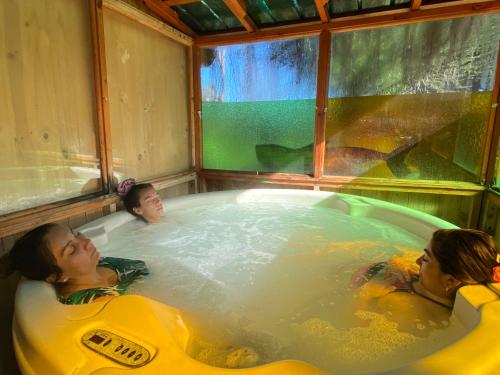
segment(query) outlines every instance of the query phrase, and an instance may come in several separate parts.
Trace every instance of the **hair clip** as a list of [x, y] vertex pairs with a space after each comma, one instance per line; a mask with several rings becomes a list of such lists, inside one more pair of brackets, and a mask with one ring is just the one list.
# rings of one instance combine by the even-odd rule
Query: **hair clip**
[[494, 282], [500, 282], [500, 266], [496, 266], [492, 268], [492, 278]]
[[131, 178], [128, 178], [119, 183], [116, 190], [119, 196], [123, 198], [123, 196], [124, 198], [135, 184], [136, 186], [136, 182], [135, 179]]

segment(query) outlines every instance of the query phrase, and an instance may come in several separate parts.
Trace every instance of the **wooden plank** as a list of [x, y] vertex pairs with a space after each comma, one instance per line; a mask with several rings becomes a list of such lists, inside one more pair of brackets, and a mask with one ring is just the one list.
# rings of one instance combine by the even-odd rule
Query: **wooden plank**
[[201, 47], [210, 47], [235, 44], [285, 39], [302, 37], [305, 36], [319, 35], [325, 26], [316, 22], [312, 23], [307, 23], [299, 26], [293, 25], [260, 29], [252, 33], [246, 32], [240, 32], [220, 34], [218, 35], [202, 36], [195, 38], [195, 44]]
[[191, 46], [193, 43], [193, 39], [189, 36], [162, 22], [130, 5], [118, 0], [104, 0], [103, 3], [104, 7], [110, 10], [114, 11], [147, 27], [158, 32], [163, 35], [187, 46]]
[[70, 204], [60, 205], [62, 206], [27, 213], [23, 215], [12, 218], [7, 217], [0, 220], [0, 237], [32, 229], [42, 224], [64, 220], [72, 216], [81, 214], [91, 210], [99, 209], [105, 206], [118, 201], [119, 197], [113, 194], [114, 195], [107, 195], [81, 202]]
[[201, 91], [201, 80], [200, 76], [201, 60], [201, 53], [200, 48], [194, 46], [193, 51], [193, 58], [194, 66], [193, 64], [194, 93], [195, 131], [195, 169], [197, 172], [201, 170], [203, 164], [202, 145], [202, 127], [201, 112], [202, 108]]
[[331, 33], [325, 30], [320, 35], [319, 47], [318, 68], [317, 88], [316, 97], [316, 105], [314, 149], [313, 168], [313, 174], [315, 178], [321, 177], [323, 173], [326, 144], [325, 140], [326, 122], [326, 116], [328, 104], [328, 98], [329, 78], [330, 70], [329, 68], [330, 62]]
[[410, 8], [412, 11], [419, 10], [421, 6], [422, 0], [411, 0], [411, 3]]
[[173, 10], [161, 0], [144, 0], [144, 4], [150, 9], [157, 14], [169, 24], [173, 27], [188, 35], [189, 36], [193, 37], [196, 35], [192, 29], [182, 22], [176, 12]]
[[98, 130], [101, 176], [105, 192], [109, 193], [112, 188], [111, 183], [113, 179], [112, 150], [108, 94], [104, 34], [102, 3], [95, 0], [90, 0], [90, 13], [93, 51], [94, 75], [97, 114], [98, 120]]
[[108, 85], [112, 136], [113, 142], [112, 147], [115, 173], [124, 177], [129, 176], [139, 180], [181, 172], [191, 167], [189, 88], [189, 76], [190, 68], [188, 59], [190, 47], [162, 35], [118, 13], [104, 9], [105, 23], [106, 53], [107, 64], [110, 74]]
[[320, 178], [315, 178], [307, 175], [278, 173], [254, 173], [227, 171], [201, 170], [198, 175], [204, 179], [243, 180], [257, 180], [272, 184], [280, 184], [294, 186], [310, 186], [358, 189], [428, 193], [433, 194], [445, 194], [469, 196], [474, 195], [486, 189], [483, 186], [471, 183], [456, 182], [450, 181], [415, 181], [391, 179], [392, 180], [382, 179], [353, 177], [337, 176], [324, 176]]
[[328, 2], [328, 0], [315, 0], [315, 5], [316, 7], [322, 23], [327, 23], [331, 20], [330, 19], [329, 15], [325, 7]]
[[247, 13], [246, 4], [241, 0], [223, 0], [225, 4], [231, 11], [243, 26], [248, 32], [253, 32], [257, 30], [257, 27]]
[[481, 170], [481, 181], [487, 186], [491, 185], [496, 177], [497, 157], [499, 151], [500, 125], [500, 112], [499, 108], [500, 100], [500, 42], [499, 45], [497, 55], [495, 77], [491, 98], [491, 103], [485, 139], [485, 144], [483, 158], [483, 162]]
[[197, 113], [196, 114], [195, 103], [197, 99], [196, 95], [197, 91], [195, 88], [195, 83], [199, 74], [200, 67], [195, 64], [194, 53], [194, 46], [191, 46], [188, 50], [188, 74], [189, 96], [189, 114], [190, 118], [189, 123], [190, 140], [191, 158], [191, 167], [196, 169], [196, 139], [195, 134], [196, 124], [195, 126]]
[[201, 36], [195, 39], [195, 43], [201, 47], [235, 44], [300, 37], [320, 34], [322, 30], [328, 30], [332, 32], [342, 32], [415, 23], [425, 21], [447, 19], [500, 12], [500, 0], [492, 1], [466, 2], [456, 2], [421, 6], [418, 12], [412, 11], [408, 8], [344, 17], [335, 18], [328, 23], [314, 23], [262, 29], [251, 34], [247, 32], [229, 33], [219, 35]]
[[160, 178], [150, 180], [146, 181], [150, 183], [158, 190], [163, 189], [181, 184], [191, 181], [194, 181], [197, 177], [195, 170], [190, 170], [180, 173]]

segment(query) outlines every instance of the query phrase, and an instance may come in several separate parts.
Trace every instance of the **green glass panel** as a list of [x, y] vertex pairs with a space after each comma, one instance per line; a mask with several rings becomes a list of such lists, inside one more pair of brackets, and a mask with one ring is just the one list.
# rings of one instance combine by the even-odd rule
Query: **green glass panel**
[[271, 1], [267, 0], [249, 0], [247, 3], [247, 11], [250, 16], [258, 26], [268, 25], [278, 23], [286, 23], [308, 19], [318, 18], [317, 11], [313, 0], [275, 0]]
[[348, 12], [353, 12], [358, 10], [358, 4], [357, 0], [330, 0], [328, 5], [330, 14], [332, 16], [335, 14], [347, 13]]
[[318, 37], [309, 38], [202, 49], [202, 66], [201, 71], [202, 93], [203, 167], [207, 169], [269, 172], [312, 173], [312, 146], [314, 138], [315, 103], [318, 48]]
[[178, 14], [181, 20], [185, 23], [197, 33], [203, 34], [207, 33], [240, 29], [243, 27], [234, 15], [221, 0], [203, 0], [203, 1], [176, 6], [172, 7]]
[[390, 7], [393, 8], [399, 8], [406, 4], [410, 4], [410, 0], [358, 0], [337, 0], [330, 0], [328, 4], [328, 9], [331, 16], [346, 13], [356, 13], [371, 9]]
[[391, 5], [390, 0], [363, 0], [362, 3], [362, 9], [366, 9], [382, 7], [386, 7]]
[[500, 14], [482, 16], [338, 34], [332, 39], [330, 80], [326, 140], [325, 174], [371, 177], [479, 182], [486, 128], [489, 115], [497, 52], [500, 38]]

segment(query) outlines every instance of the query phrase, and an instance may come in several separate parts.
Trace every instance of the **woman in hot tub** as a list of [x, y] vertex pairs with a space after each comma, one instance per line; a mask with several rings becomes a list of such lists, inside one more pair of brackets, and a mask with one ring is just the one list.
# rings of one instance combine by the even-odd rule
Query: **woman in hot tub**
[[148, 183], [137, 184], [135, 180], [130, 178], [121, 182], [117, 187], [117, 193], [122, 198], [125, 207], [128, 212], [149, 224], [161, 223], [163, 220], [164, 210], [161, 199], [153, 186]]
[[65, 304], [83, 304], [97, 301], [101, 301], [124, 294], [129, 285], [139, 278], [150, 273], [144, 261], [119, 258], [101, 257], [91, 240], [68, 228], [57, 224], [45, 224], [32, 230], [17, 240], [8, 256], [11, 269], [17, 270], [25, 277], [35, 280], [44, 280], [54, 285], [59, 301]]
[[356, 273], [351, 283], [357, 292], [358, 301], [356, 307], [383, 313], [388, 319], [397, 322], [400, 330], [416, 334], [427, 334], [427, 328], [447, 326], [458, 289], [465, 285], [486, 284], [500, 281], [500, 257], [494, 239], [486, 233], [472, 229], [442, 229], [435, 231], [424, 252], [416, 261], [417, 268], [413, 268], [407, 259], [400, 257], [393, 257], [390, 261], [375, 263]]

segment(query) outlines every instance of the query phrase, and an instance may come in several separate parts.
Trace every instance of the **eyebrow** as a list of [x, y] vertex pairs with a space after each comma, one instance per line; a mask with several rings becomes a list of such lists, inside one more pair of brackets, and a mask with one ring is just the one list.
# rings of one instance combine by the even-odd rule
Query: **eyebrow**
[[63, 255], [65, 250], [66, 250], [73, 240], [71, 240], [73, 239], [69, 240], [61, 250], [60, 252], [61, 258]]
[[424, 251], [428, 256], [432, 258], [433, 257], [431, 252], [427, 249], [424, 249]]

